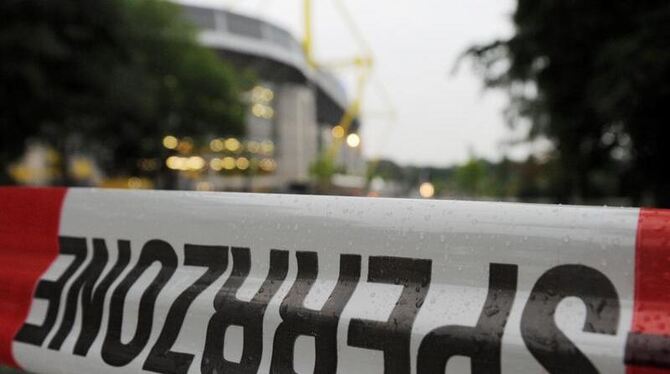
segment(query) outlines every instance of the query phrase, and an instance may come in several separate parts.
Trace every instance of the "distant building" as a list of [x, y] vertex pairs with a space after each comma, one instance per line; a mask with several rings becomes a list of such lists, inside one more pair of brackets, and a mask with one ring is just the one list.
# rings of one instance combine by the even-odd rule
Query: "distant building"
[[[309, 167], [323, 149], [332, 143], [332, 129], [340, 120], [348, 104], [344, 88], [333, 75], [325, 71], [311, 68], [307, 62], [300, 44], [285, 30], [265, 21], [224, 10], [186, 5], [182, 5], [185, 16], [200, 29], [199, 40], [202, 44], [216, 51], [221, 57], [241, 70], [250, 69], [259, 80], [259, 85], [250, 92], [245, 139], [240, 139], [240, 147], [245, 148], [244, 159], [236, 158], [233, 168], [233, 156], [217, 158], [217, 151], [225, 150], [225, 138], [213, 144], [212, 154], [206, 156], [211, 164], [201, 181], [207, 188], [233, 190], [286, 190], [289, 186], [304, 185], [309, 181]], [[360, 147], [349, 147], [345, 144], [338, 157], [346, 165], [362, 165]], [[355, 120], [350, 132], [358, 130], [359, 122]]]

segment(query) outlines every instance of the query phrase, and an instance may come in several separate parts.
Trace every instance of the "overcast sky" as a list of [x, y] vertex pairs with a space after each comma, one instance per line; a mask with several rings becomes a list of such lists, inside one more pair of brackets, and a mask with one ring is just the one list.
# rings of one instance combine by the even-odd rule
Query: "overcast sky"
[[[388, 91], [395, 113], [395, 119], [388, 119], [389, 110], [374, 84], [368, 87], [364, 107], [370, 115], [364, 118], [362, 134], [365, 154], [369, 157], [381, 156], [405, 164], [445, 166], [464, 161], [471, 153], [496, 160], [504, 154], [514, 157], [526, 153], [523, 149], [510, 149], [504, 146], [505, 141], [514, 136], [505, 125], [501, 114], [507, 99], [502, 92], [482, 90], [481, 79], [472, 72], [469, 63], [463, 63], [455, 75], [451, 72], [459, 55], [471, 45], [511, 35], [513, 29], [510, 20], [515, 4], [515, 0], [343, 0], [373, 50], [375, 61], [374, 70], [375, 80], [381, 81]], [[332, 0], [314, 0], [315, 47], [317, 59], [327, 61], [351, 56], [360, 50]], [[214, 5], [272, 21], [290, 31], [300, 40], [302, 33], [302, 0], [180, 0], [185, 3]], [[349, 94], [353, 92], [352, 73], [341, 72], [340, 76], [349, 88]]]

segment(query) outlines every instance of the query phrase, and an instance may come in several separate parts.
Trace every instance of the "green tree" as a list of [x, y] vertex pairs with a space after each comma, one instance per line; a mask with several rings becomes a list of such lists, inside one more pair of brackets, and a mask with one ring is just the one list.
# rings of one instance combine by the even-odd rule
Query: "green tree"
[[239, 135], [243, 130], [244, 107], [240, 99], [241, 88], [232, 69], [214, 54], [197, 43], [195, 29], [181, 17], [178, 6], [165, 1], [153, 0], [67, 0], [57, 1], [24, 0], [0, 2], [0, 128], [2, 135], [0, 154], [0, 169], [5, 173], [7, 164], [22, 154], [26, 139], [39, 139], [66, 154], [73, 148], [91, 151], [98, 157], [104, 170], [110, 175], [134, 173], [139, 158], [161, 156], [161, 137], [166, 134], [201, 136], [208, 134]]
[[[513, 18], [515, 33], [511, 38], [472, 48], [469, 52], [474, 57], [487, 85], [507, 89], [512, 99], [507, 118], [514, 124], [527, 119], [532, 123], [528, 137], [545, 136], [555, 144], [556, 169], [551, 173], [555, 198], [560, 201], [571, 201], [624, 193], [637, 204], [644, 195], [652, 196], [655, 205], [670, 207], [670, 178], [666, 164], [670, 157], [670, 148], [663, 145], [670, 132], [667, 123], [670, 117], [670, 77], [670, 2], [660, 0], [632, 2], [623, 0], [607, 1], [519, 0]], [[623, 180], [613, 188], [611, 180]]]
[[471, 158], [470, 160], [456, 169], [454, 176], [454, 183], [457, 190], [471, 196], [477, 196], [482, 194], [485, 187], [486, 171], [483, 162], [477, 159]]

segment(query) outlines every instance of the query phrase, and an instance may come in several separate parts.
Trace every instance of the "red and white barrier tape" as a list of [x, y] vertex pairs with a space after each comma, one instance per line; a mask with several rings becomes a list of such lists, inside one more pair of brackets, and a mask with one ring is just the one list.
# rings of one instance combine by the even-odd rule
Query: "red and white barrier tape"
[[117, 191], [113, 190], [0, 188], [0, 362], [36, 373], [294, 373], [434, 373], [459, 372], [485, 373], [592, 372], [649, 374], [670, 371], [670, 211], [659, 210], [490, 203], [214, 193]]

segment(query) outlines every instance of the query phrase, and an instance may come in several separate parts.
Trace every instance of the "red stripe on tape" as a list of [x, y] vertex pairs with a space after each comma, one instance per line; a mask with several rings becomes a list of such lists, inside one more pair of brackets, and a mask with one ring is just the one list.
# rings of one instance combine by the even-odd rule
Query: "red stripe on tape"
[[17, 366], [12, 354], [12, 340], [23, 324], [28, 314], [37, 281], [59, 254], [58, 239], [60, 215], [63, 201], [66, 192], [65, 188], [10, 188], [0, 188], [0, 363], [13, 366]]
[[629, 364], [627, 374], [647, 374], [668, 373], [670, 361], [666, 351], [670, 345], [670, 211], [665, 210], [641, 209], [639, 220], [636, 244], [635, 295], [632, 326], [627, 345], [626, 360]]

